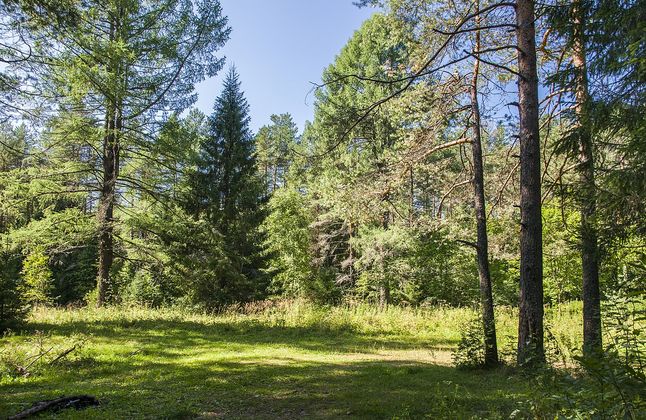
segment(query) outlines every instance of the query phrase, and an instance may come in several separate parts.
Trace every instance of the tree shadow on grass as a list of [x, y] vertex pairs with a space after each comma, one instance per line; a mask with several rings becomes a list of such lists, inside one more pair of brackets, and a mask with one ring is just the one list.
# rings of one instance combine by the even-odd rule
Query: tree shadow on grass
[[[242, 361], [219, 361], [191, 364], [169, 363], [150, 363], [144, 366], [135, 366], [125, 361], [108, 363], [109, 366], [82, 367], [74, 371], [67, 371], [39, 382], [0, 386], [3, 395], [12, 396], [14, 404], [28, 405], [35, 400], [75, 394], [93, 394], [102, 401], [101, 407], [81, 412], [62, 412], [63, 418], [185, 418], [208, 417], [243, 418], [327, 418], [345, 416], [357, 418], [429, 417], [434, 418], [508, 417], [516, 402], [528, 392], [522, 380], [503, 370], [480, 372], [467, 372], [448, 367], [405, 360], [334, 362], [311, 362], [286, 358], [275, 358], [270, 360]], [[0, 402], [0, 415], [9, 414], [7, 405]]]
[[190, 418], [200, 417], [253, 418], [326, 418], [344, 416], [359, 418], [417, 418], [427, 416], [434, 418], [508, 417], [516, 402], [528, 393], [524, 380], [505, 370], [468, 372], [419, 360], [420, 350], [453, 345], [447, 341], [430, 342], [395, 334], [366, 334], [347, 327], [314, 326], [306, 327], [274, 326], [252, 320], [221, 321], [204, 323], [182, 320], [118, 320], [70, 321], [62, 323], [31, 323], [30, 331], [43, 331], [59, 338], [81, 333], [89, 336], [85, 357], [73, 358], [35, 377], [0, 383], [0, 418], [13, 414], [37, 401], [66, 395], [85, 394], [96, 395], [102, 402], [101, 407], [80, 412], [68, 411], [58, 414], [63, 418]]
[[76, 334], [86, 334], [98, 339], [112, 340], [116, 338], [120, 340], [134, 340], [166, 350], [179, 349], [193, 346], [206, 346], [212, 349], [220, 347], [232, 348], [236, 346], [243, 348], [251, 346], [266, 345], [292, 347], [319, 352], [372, 353], [385, 349], [452, 349], [456, 343], [445, 339], [435, 339], [431, 340], [388, 333], [377, 333], [371, 334], [357, 331], [349, 326], [339, 326], [317, 325], [303, 327], [269, 325], [252, 320], [238, 320], [231, 322], [202, 323], [182, 320], [145, 320], [70, 321], [59, 324], [51, 323], [30, 323], [28, 331], [42, 331], [53, 335], [68, 336]]

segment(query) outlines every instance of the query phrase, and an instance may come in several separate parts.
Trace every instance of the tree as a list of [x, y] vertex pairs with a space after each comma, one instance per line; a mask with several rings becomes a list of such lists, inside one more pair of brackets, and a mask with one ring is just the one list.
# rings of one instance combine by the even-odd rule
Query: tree
[[558, 53], [565, 52], [550, 76], [550, 80], [562, 93], [567, 126], [555, 150], [576, 163], [571, 165], [577, 177], [571, 180], [568, 192], [580, 215], [577, 243], [581, 257], [584, 339], [584, 354], [591, 355], [602, 349], [601, 312], [601, 266], [605, 263], [605, 278], [610, 278], [615, 263], [613, 254], [620, 253], [625, 243], [643, 236], [643, 222], [633, 217], [644, 204], [645, 191], [642, 173], [644, 169], [643, 144], [640, 140], [644, 127], [643, 118], [635, 116], [643, 114], [645, 105], [643, 65], [643, 33], [639, 26], [643, 20], [643, 2], [585, 1], [576, 0], [549, 7], [549, 24], [556, 36]]
[[271, 288], [272, 292], [284, 296], [319, 298], [324, 296], [327, 289], [319, 277], [312, 263], [310, 224], [314, 221], [306, 197], [290, 187], [277, 190], [273, 193], [268, 203], [269, 210], [267, 218], [263, 222], [261, 229], [266, 234], [264, 248], [269, 260], [267, 271], [272, 277]]
[[[484, 171], [481, 131], [481, 119], [478, 94], [478, 81], [480, 69], [480, 61], [476, 58], [474, 62], [472, 81], [470, 89], [472, 122], [472, 135], [471, 144], [472, 148], [473, 170], [474, 203], [477, 225], [477, 234], [476, 251], [477, 255], [483, 326], [485, 352], [484, 363], [488, 366], [498, 365], [498, 357], [491, 276], [489, 265], [489, 261], [486, 205], [485, 200]], [[481, 34], [476, 29], [474, 50], [477, 52], [481, 50]], [[476, 16], [476, 25], [480, 24], [480, 18]], [[476, 0], [476, 13], [479, 8], [479, 2]]]
[[255, 138], [256, 150], [256, 159], [258, 168], [265, 181], [267, 194], [270, 194], [278, 188], [284, 186], [286, 182], [286, 177], [293, 158], [293, 150], [297, 144], [297, 138], [298, 130], [296, 125], [293, 120], [291, 114], [287, 114], [273, 115], [270, 117], [272, 124], [261, 128]]
[[212, 224], [224, 237], [225, 248], [233, 262], [235, 274], [246, 280], [234, 285], [229, 282], [225, 276], [220, 277], [220, 288], [226, 296], [218, 297], [224, 301], [236, 298], [244, 300], [250, 298], [257, 289], [262, 289], [262, 284], [257, 284], [262, 278], [260, 270], [262, 263], [260, 252], [261, 239], [258, 230], [263, 217], [260, 206], [263, 193], [261, 180], [257, 175], [254, 140], [249, 127], [249, 107], [242, 91], [238, 74], [233, 66], [225, 79], [222, 92], [215, 102], [213, 114], [209, 118], [209, 133], [200, 148], [197, 165], [190, 182], [193, 197], [200, 202], [197, 207], [196, 216], [202, 216]]
[[[357, 256], [352, 247], [352, 239], [362, 224], [378, 224], [386, 230], [395, 217], [392, 210], [398, 194], [383, 182], [388, 174], [388, 156], [393, 150], [398, 139], [398, 130], [403, 118], [386, 105], [366, 116], [364, 110], [397, 87], [364, 82], [348, 76], [364, 72], [382, 78], [400, 75], [407, 62], [407, 53], [403, 33], [389, 25], [388, 16], [377, 14], [364, 23], [344, 47], [333, 63], [324, 72], [322, 85], [317, 89], [315, 118], [308, 135], [315, 139], [312, 152], [318, 157], [309, 170], [310, 180], [308, 187], [317, 204], [316, 238], [314, 242], [319, 264], [335, 275], [338, 284], [348, 287], [354, 286], [356, 271], [353, 266]], [[390, 302], [389, 283], [375, 278], [381, 304], [385, 306]]]
[[580, 185], [581, 183], [580, 204], [581, 223], [580, 229], [582, 265], [584, 344], [584, 352], [589, 355], [598, 352], [601, 348], [602, 341], [601, 330], [601, 313], [599, 279], [599, 255], [597, 239], [596, 219], [596, 191], [595, 170], [592, 133], [592, 124], [589, 117], [590, 101], [588, 84], [585, 31], [586, 14], [582, 1], [576, 0], [573, 5], [573, 22], [574, 28], [572, 57], [575, 70], [576, 126], [578, 137]]
[[599, 273], [600, 260], [597, 227], [597, 194], [594, 143], [595, 129], [591, 115], [593, 104], [589, 89], [587, 46], [589, 29], [587, 22], [590, 11], [589, 2], [576, 0], [568, 4], [554, 8], [550, 21], [552, 26], [563, 39], [565, 45], [561, 48], [568, 48], [571, 52], [571, 64], [564, 64], [552, 76], [557, 86], [574, 97], [573, 115], [568, 116], [573, 121], [558, 145], [558, 150], [577, 161], [578, 182], [575, 186], [575, 197], [579, 207], [580, 223], [578, 232], [582, 265], [583, 330], [584, 342], [583, 350], [586, 355], [591, 355], [601, 350], [601, 315]]
[[520, 173], [521, 195], [520, 199], [521, 217], [520, 259], [520, 289], [518, 343], [518, 361], [520, 365], [530, 361], [540, 363], [544, 360], [543, 329], [543, 284], [542, 251], [541, 180], [539, 118], [538, 83], [536, 52], [534, 0], [516, 0], [516, 28], [518, 52], [518, 76], [520, 133]]
[[[463, 71], [459, 63], [469, 57], [475, 58], [471, 84], [464, 90], [468, 91], [470, 118], [471, 140], [458, 138], [430, 150], [436, 151], [470, 142], [472, 147], [472, 165], [473, 179], [459, 182], [459, 177], [439, 201], [438, 213], [442, 214], [442, 208], [446, 198], [456, 189], [462, 185], [473, 183], [477, 239], [476, 243], [461, 241], [474, 246], [476, 250], [481, 293], [481, 301], [485, 346], [485, 363], [490, 366], [498, 362], [495, 328], [492, 287], [489, 260], [482, 143], [481, 134], [482, 128], [478, 92], [478, 85], [481, 61], [491, 66], [492, 60], [487, 56], [497, 52], [499, 56], [508, 46], [499, 47], [504, 41], [504, 35], [494, 40], [492, 48], [482, 47], [480, 26], [483, 16], [492, 21], [483, 24], [490, 33], [499, 28], [511, 26], [505, 23], [496, 22], [496, 17], [490, 12], [506, 4], [487, 4], [481, 15], [479, 2], [475, 2], [475, 12], [470, 4], [468, 10], [455, 10], [455, 6], [444, 9], [442, 3], [426, 2], [414, 3], [403, 1], [389, 1], [391, 12], [407, 27], [410, 33], [435, 33], [416, 41], [423, 46], [415, 46], [411, 55], [415, 56], [415, 49], [427, 50], [429, 45], [439, 44], [430, 61], [427, 54], [422, 54], [422, 60], [427, 62], [409, 79], [419, 82], [427, 78], [443, 90], [441, 76], [427, 76], [433, 73], [432, 65], [440, 69], [446, 66], [452, 66], [455, 76], [444, 83], [461, 86], [463, 78], [456, 76]], [[443, 113], [458, 117], [466, 109], [458, 100], [451, 98], [456, 103]], [[471, 54], [466, 50], [465, 39], [459, 35], [475, 33], [473, 48]], [[462, 97], [462, 92], [457, 88], [455, 92], [448, 89], [444, 96]], [[438, 29], [443, 23], [455, 29], [445, 30]], [[362, 1], [360, 5], [379, 3], [374, 1]], [[445, 129], [441, 134], [451, 135], [450, 130]], [[419, 68], [420, 64], [413, 62], [412, 68]], [[437, 111], [440, 107], [436, 105], [430, 108]], [[364, 79], [375, 81], [371, 76]], [[450, 64], [442, 64], [445, 59]], [[405, 87], [409, 92], [412, 87]]]
[[[99, 228], [99, 258], [97, 288], [98, 292], [97, 305], [106, 303], [114, 255], [115, 207], [118, 203], [119, 187], [147, 189], [135, 179], [126, 179], [119, 173], [125, 161], [136, 154], [137, 150], [145, 150], [155, 138], [151, 135], [163, 119], [163, 113], [180, 112], [195, 101], [194, 85], [208, 75], [213, 75], [222, 67], [222, 60], [215, 57], [215, 52], [227, 40], [229, 32], [219, 4], [205, 1], [177, 0], [149, 3], [126, 0], [113, 0], [106, 3], [88, 2], [78, 9], [79, 24], [60, 32], [57, 28], [43, 28], [43, 35], [52, 39], [52, 43], [44, 46], [58, 52], [50, 69], [53, 85], [64, 99], [63, 106], [71, 107], [89, 116], [102, 139], [99, 156], [101, 171], [99, 182], [100, 195], [97, 216]], [[97, 127], [100, 120], [103, 128]]]

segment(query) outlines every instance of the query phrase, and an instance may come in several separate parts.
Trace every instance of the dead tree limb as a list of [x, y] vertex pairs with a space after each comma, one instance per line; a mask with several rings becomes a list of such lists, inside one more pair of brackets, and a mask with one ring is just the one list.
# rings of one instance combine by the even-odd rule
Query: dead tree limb
[[15, 420], [28, 418], [47, 411], [56, 411], [70, 408], [81, 409], [99, 405], [99, 401], [95, 397], [86, 395], [63, 397], [51, 400], [36, 402], [30, 408], [19, 413], [9, 418], [9, 420]]

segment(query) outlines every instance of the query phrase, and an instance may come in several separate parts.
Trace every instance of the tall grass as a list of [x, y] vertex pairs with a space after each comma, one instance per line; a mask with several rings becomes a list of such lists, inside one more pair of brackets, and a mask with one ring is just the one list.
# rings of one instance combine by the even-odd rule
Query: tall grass
[[[29, 406], [35, 401], [77, 394], [97, 395], [103, 403], [98, 409], [64, 413], [63, 418], [165, 418], [208, 417], [211, 412], [220, 412], [231, 418], [268, 417], [308, 417], [336, 418], [349, 412], [359, 418], [397, 418], [404, 412], [408, 418], [499, 418], [501, 413], [511, 413], [519, 401], [527, 400], [534, 386], [508, 368], [476, 373], [451, 367], [451, 351], [458, 346], [464, 326], [477, 318], [477, 311], [471, 308], [430, 307], [418, 308], [392, 306], [382, 310], [362, 303], [323, 307], [303, 300], [254, 302], [214, 314], [179, 308], [151, 308], [131, 306], [116, 306], [101, 308], [35, 308], [23, 330], [0, 339], [0, 394], [11, 398], [0, 398], [0, 419]], [[569, 304], [546, 310], [549, 329], [563, 348], [579, 346], [581, 305]], [[513, 362], [516, 340], [517, 310], [501, 306], [497, 311], [499, 347]], [[53, 361], [71, 348], [75, 349], [57, 363]]]
[[[366, 303], [347, 304], [338, 306], [319, 305], [303, 300], [278, 300], [257, 302], [230, 307], [218, 314], [202, 312], [181, 308], [150, 308], [138, 306], [110, 306], [103, 308], [35, 308], [29, 318], [30, 323], [59, 324], [79, 322], [99, 323], [106, 321], [125, 324], [140, 321], [177, 321], [190, 322], [206, 326], [227, 324], [254, 327], [276, 327], [295, 328], [367, 335], [384, 340], [401, 338], [417, 343], [420, 347], [427, 346], [442, 349], [451, 349], [456, 346], [466, 325], [478, 317], [476, 309], [466, 307], [458, 308], [442, 306], [420, 308], [391, 306], [382, 309]], [[571, 349], [580, 348], [582, 341], [581, 302], [572, 302], [546, 308], [545, 324], [548, 338], [548, 348], [557, 349], [563, 353], [555, 357], [571, 359]], [[499, 347], [506, 358], [512, 360], [516, 344], [518, 311], [515, 307], [497, 307], [496, 312], [496, 322]]]

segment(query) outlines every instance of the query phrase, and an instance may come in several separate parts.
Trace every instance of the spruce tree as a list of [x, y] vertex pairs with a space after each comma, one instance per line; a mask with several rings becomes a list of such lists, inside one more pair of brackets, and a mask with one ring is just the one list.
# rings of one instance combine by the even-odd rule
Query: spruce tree
[[193, 209], [194, 215], [207, 219], [224, 237], [225, 248], [229, 253], [228, 257], [234, 262], [234, 272], [223, 275], [219, 281], [220, 295], [214, 299], [221, 301], [243, 300], [252, 298], [256, 292], [263, 289], [261, 279], [262, 259], [260, 255], [260, 246], [262, 242], [258, 232], [259, 225], [262, 221], [261, 198], [263, 194], [262, 183], [256, 171], [254, 138], [249, 127], [249, 106], [244, 96], [236, 69], [232, 66], [225, 80], [222, 92], [215, 102], [213, 114], [209, 118], [209, 134], [201, 146], [196, 169], [191, 178], [191, 194], [197, 202]]

